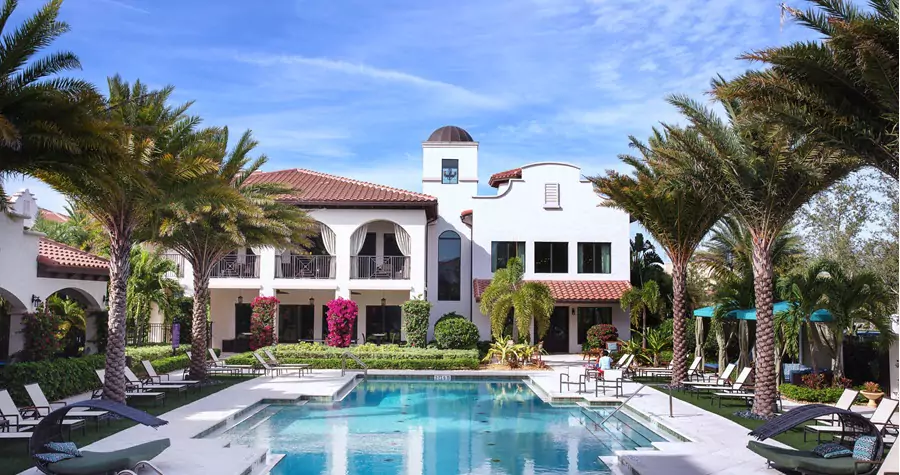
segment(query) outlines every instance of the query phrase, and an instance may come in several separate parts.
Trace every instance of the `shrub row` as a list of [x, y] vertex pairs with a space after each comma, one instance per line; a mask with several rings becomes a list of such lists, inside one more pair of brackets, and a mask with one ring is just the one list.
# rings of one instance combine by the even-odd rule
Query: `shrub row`
[[35, 362], [25, 362], [6, 365], [0, 373], [0, 389], [8, 389], [17, 405], [30, 405], [30, 401], [24, 389], [25, 384], [38, 383], [48, 399], [52, 401], [96, 389], [100, 385], [94, 370], [105, 368], [105, 355], [91, 355], [77, 358], [65, 358]]
[[[472, 358], [435, 358], [401, 359], [381, 357], [372, 357], [362, 356], [361, 360], [371, 369], [449, 370], [478, 369], [479, 363], [474, 352]], [[281, 363], [301, 363], [310, 364], [313, 369], [341, 369], [341, 362], [340, 358], [290, 357], [278, 357]], [[226, 359], [228, 364], [258, 365], [256, 359], [249, 353], [239, 354]], [[349, 358], [346, 362], [348, 368], [358, 368], [357, 364]]]
[[[790, 399], [803, 402], [811, 402], [831, 404], [836, 403], [845, 388], [841, 387], [827, 387], [820, 389], [814, 389], [804, 386], [785, 383], [780, 385], [780, 390], [781, 394]], [[867, 400], [862, 396], [858, 396], [856, 402], [861, 404]]]
[[[410, 360], [421, 359], [425, 360], [477, 358], [477, 350], [444, 350], [429, 348], [415, 348], [396, 345], [383, 345], [365, 344], [347, 348], [341, 348], [331, 347], [317, 343], [299, 343], [295, 344], [281, 344], [269, 348], [278, 359], [299, 359], [303, 358], [320, 359], [334, 359], [339, 360], [344, 352], [349, 351], [362, 359], [387, 359]], [[246, 357], [253, 358], [248, 352]]]

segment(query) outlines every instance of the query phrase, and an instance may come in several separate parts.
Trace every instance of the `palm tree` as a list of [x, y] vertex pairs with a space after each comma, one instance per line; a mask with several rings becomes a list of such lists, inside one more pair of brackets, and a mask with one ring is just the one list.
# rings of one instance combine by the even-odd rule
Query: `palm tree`
[[820, 8], [804, 11], [783, 7], [794, 19], [822, 36], [822, 41], [799, 42], [746, 54], [743, 58], [766, 63], [769, 67], [762, 70], [749, 72], [716, 91], [722, 97], [739, 99], [768, 120], [784, 126], [819, 143], [823, 143], [862, 158], [865, 164], [876, 167], [893, 178], [898, 179], [898, 118], [900, 98], [898, 94], [898, 0], [870, 0], [868, 11], [847, 0], [810, 0]]
[[190, 103], [174, 107], [167, 104], [174, 88], [170, 87], [152, 91], [139, 81], [131, 85], [116, 76], [109, 79], [109, 98], [105, 113], [108, 120], [117, 126], [111, 133], [115, 146], [105, 149], [89, 171], [50, 169], [38, 170], [35, 175], [69, 198], [98, 222], [109, 239], [109, 257], [110, 277], [108, 335], [105, 380], [102, 397], [124, 403], [125, 391], [125, 337], [127, 284], [131, 271], [131, 250], [141, 229], [147, 226], [151, 213], [167, 202], [176, 201], [183, 197], [202, 198], [190, 180], [209, 169], [209, 161], [201, 158], [181, 159], [181, 151], [192, 148], [193, 131], [200, 119], [185, 115]]
[[[630, 309], [632, 326], [642, 325], [642, 335], [647, 334], [647, 316], [648, 312], [654, 314], [658, 312], [664, 307], [665, 303], [660, 293], [658, 284], [655, 281], [651, 280], [644, 283], [643, 287], [633, 287], [623, 294], [619, 301], [624, 311]], [[642, 343], [642, 348], [646, 349], [647, 340], [643, 338]]]
[[228, 128], [220, 129], [208, 129], [199, 133], [203, 145], [199, 147], [216, 164], [214, 169], [196, 178], [197, 186], [203, 190], [201, 200], [173, 201], [171, 206], [160, 210], [154, 220], [159, 226], [153, 239], [163, 246], [180, 253], [193, 268], [193, 306], [191, 378], [206, 379], [207, 308], [210, 274], [215, 264], [236, 248], [260, 246], [299, 250], [312, 245], [310, 239], [318, 230], [318, 224], [301, 208], [278, 199], [295, 191], [283, 185], [255, 181], [253, 174], [268, 161], [264, 155], [254, 159], [249, 156], [258, 144], [247, 130], [229, 152], [227, 148]]
[[[704, 243], [702, 248], [695, 255], [694, 262], [706, 268], [715, 279], [726, 279], [733, 276], [749, 276], [752, 281], [752, 253], [753, 241], [748, 229], [736, 217], [728, 215], [724, 217], [713, 229], [709, 237]], [[789, 227], [785, 227], [777, 236], [772, 246], [772, 260], [777, 275], [787, 273], [794, 267], [803, 254], [800, 238]]]
[[804, 268], [798, 269], [776, 280], [779, 296], [788, 303], [788, 311], [775, 315], [776, 341], [776, 375], [780, 375], [781, 368], [779, 363], [784, 355], [790, 355], [791, 343], [787, 336], [796, 334], [798, 338], [801, 331], [805, 327], [811, 342], [813, 352], [827, 351], [833, 359], [834, 355], [826, 341], [827, 337], [820, 334], [820, 326], [809, 321], [814, 312], [825, 308], [825, 282], [823, 278], [823, 261], [814, 261]]
[[481, 313], [490, 317], [494, 339], [500, 339], [508, 317], [512, 311], [515, 323], [514, 329], [518, 332], [520, 338], [530, 334], [530, 327], [533, 320], [535, 327], [535, 340], [541, 340], [549, 329], [550, 319], [555, 303], [548, 286], [539, 282], [523, 282], [524, 268], [519, 258], [511, 258], [506, 267], [495, 272], [491, 282], [482, 294], [480, 306]]
[[83, 336], [86, 329], [85, 311], [83, 306], [75, 300], [68, 297], [63, 298], [55, 294], [48, 297], [46, 303], [50, 312], [60, 318], [61, 322], [58, 329], [60, 339], [63, 341], [63, 348], [67, 354], [71, 351], [77, 352], [78, 346], [76, 336], [79, 334]]
[[86, 169], [95, 165], [84, 153], [104, 145], [104, 135], [96, 133], [103, 129], [103, 124], [92, 115], [102, 101], [91, 85], [85, 81], [61, 77], [61, 73], [80, 68], [80, 62], [72, 52], [62, 51], [36, 58], [44, 49], [69, 30], [67, 23], [57, 21], [62, 0], [51, 0], [11, 32], [8, 23], [18, 5], [16, 0], [6, 0], [0, 12], [0, 85], [0, 196], [0, 209], [6, 208], [7, 202], [2, 182], [7, 175], [14, 173], [34, 173], [37, 169], [48, 168], [59, 170]]
[[126, 310], [128, 323], [137, 326], [145, 324], [150, 317], [152, 306], [155, 305], [167, 315], [173, 315], [175, 301], [182, 291], [181, 285], [166, 274], [177, 272], [176, 264], [172, 261], [163, 257], [159, 251], [149, 250], [134, 246], [131, 251], [131, 274], [128, 281], [127, 287]]
[[[728, 212], [745, 226], [752, 242], [752, 265], [755, 282], [755, 301], [757, 310], [756, 361], [756, 395], [752, 411], [756, 415], [769, 416], [773, 413], [776, 394], [774, 359], [773, 287], [774, 281], [773, 248], [779, 236], [799, 209], [817, 193], [825, 189], [844, 176], [856, 165], [854, 161], [819, 143], [798, 136], [783, 128], [775, 127], [745, 112], [739, 100], [720, 101], [728, 116], [725, 122], [703, 105], [684, 96], [672, 96], [669, 100], [690, 121], [687, 129], [667, 127], [674, 151], [671, 155], [679, 164], [672, 170], [685, 176], [675, 179], [687, 185], [702, 187], [726, 205]], [[724, 83], [719, 79], [713, 81], [713, 87], [721, 87]]]
[[633, 286], [641, 287], [646, 280], [656, 280], [660, 274], [664, 273], [663, 266], [663, 261], [660, 256], [656, 253], [655, 247], [651, 241], [645, 240], [642, 233], [636, 233], [634, 239], [630, 241], [631, 268], [631, 282]]
[[98, 222], [83, 210], [70, 203], [65, 206], [67, 220], [63, 222], [56, 222], [45, 219], [40, 213], [32, 229], [46, 234], [48, 238], [77, 248], [90, 253], [105, 257], [109, 255], [108, 240]]
[[642, 224], [662, 247], [672, 263], [673, 297], [673, 366], [672, 385], [680, 385], [687, 377], [687, 363], [686, 323], [687, 315], [686, 300], [687, 264], [702, 239], [723, 214], [722, 200], [702, 189], [683, 185], [668, 179], [666, 171], [673, 165], [666, 155], [659, 153], [670, 147], [668, 134], [655, 130], [647, 145], [630, 136], [631, 146], [640, 151], [641, 157], [622, 155], [619, 159], [635, 168], [632, 175], [623, 175], [613, 171], [607, 171], [606, 175], [590, 178], [598, 194], [609, 199], [605, 205], [624, 210]]

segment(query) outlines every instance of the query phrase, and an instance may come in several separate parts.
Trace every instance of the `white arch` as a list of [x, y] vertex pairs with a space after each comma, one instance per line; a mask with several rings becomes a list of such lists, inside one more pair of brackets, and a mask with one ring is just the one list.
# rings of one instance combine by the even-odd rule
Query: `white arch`
[[67, 286], [69, 287], [64, 287], [49, 293], [46, 297], [56, 294], [60, 292], [64, 292], [72, 296], [79, 302], [85, 306], [86, 311], [90, 312], [102, 309], [100, 304], [91, 294], [91, 293], [83, 289], [77, 287]]
[[25, 304], [15, 295], [11, 292], [1, 287], [0, 288], [0, 296], [9, 306], [9, 310], [11, 314], [20, 313], [28, 311], [29, 307]]

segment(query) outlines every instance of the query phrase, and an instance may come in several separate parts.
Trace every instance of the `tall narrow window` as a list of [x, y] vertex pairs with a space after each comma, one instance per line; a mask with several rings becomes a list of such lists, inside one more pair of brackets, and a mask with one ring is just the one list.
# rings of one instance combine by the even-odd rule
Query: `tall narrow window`
[[492, 241], [492, 273], [498, 269], [506, 267], [509, 259], [515, 257], [519, 257], [522, 261], [523, 269], [525, 266], [525, 242], [497, 241]]
[[534, 273], [568, 273], [568, 243], [564, 242], [535, 242], [534, 247]]
[[456, 232], [447, 230], [439, 236], [438, 247], [438, 301], [459, 301], [461, 292], [461, 240], [459, 236]]
[[442, 184], [458, 184], [458, 159], [442, 159]]
[[556, 208], [560, 208], [560, 202], [559, 183], [545, 183], [545, 201], [544, 208], [548, 208], [552, 209]]
[[595, 273], [599, 273], [606, 274], [611, 273], [611, 247], [610, 243], [578, 243], [578, 273], [584, 273], [588, 274]]

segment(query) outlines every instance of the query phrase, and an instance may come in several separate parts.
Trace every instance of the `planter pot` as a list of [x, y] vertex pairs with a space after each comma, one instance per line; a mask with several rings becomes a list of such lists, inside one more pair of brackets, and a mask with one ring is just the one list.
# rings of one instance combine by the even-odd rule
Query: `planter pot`
[[882, 392], [872, 392], [860, 391], [860, 394], [868, 399], [867, 407], [877, 407], [877, 402], [883, 397], [884, 393]]

